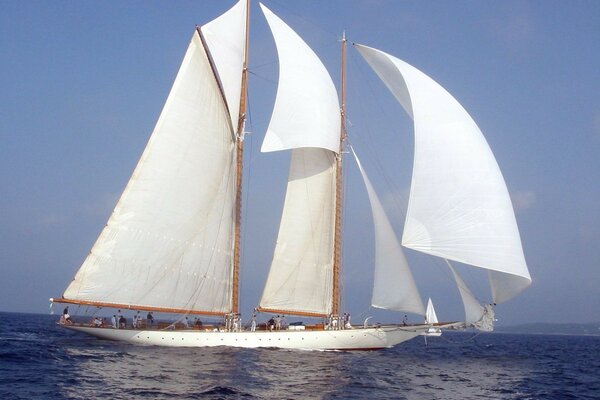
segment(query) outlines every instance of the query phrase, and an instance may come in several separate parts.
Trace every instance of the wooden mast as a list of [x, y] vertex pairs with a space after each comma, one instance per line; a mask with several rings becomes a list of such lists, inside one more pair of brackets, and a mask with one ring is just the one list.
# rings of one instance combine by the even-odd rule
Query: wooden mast
[[241, 86], [241, 91], [238, 124], [236, 134], [236, 188], [235, 211], [234, 240], [234, 250], [232, 280], [232, 313], [239, 313], [239, 288], [241, 241], [242, 197], [242, 183], [243, 155], [244, 129], [246, 116], [247, 100], [248, 55], [249, 39], [249, 19], [250, 7], [249, 0], [246, 0], [246, 25], [245, 34], [244, 57]]
[[339, 151], [336, 158], [336, 192], [335, 215], [334, 249], [333, 266], [333, 280], [332, 303], [332, 315], [339, 315], [340, 311], [341, 293], [341, 275], [342, 231], [342, 201], [343, 183], [342, 174], [344, 142], [346, 137], [345, 120], [345, 113], [346, 109], [345, 105], [346, 89], [346, 48], [347, 42], [344, 31], [341, 43], [341, 74], [340, 97], [341, 106], [340, 111], [341, 124], [340, 131], [340, 142]]

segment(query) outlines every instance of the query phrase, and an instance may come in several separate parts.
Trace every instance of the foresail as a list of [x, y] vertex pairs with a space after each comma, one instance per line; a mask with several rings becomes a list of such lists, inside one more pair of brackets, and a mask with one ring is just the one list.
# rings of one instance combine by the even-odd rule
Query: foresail
[[340, 130], [339, 103], [336, 89], [328, 72], [317, 56], [295, 32], [261, 3], [262, 9], [271, 29], [276, 43], [279, 60], [279, 81], [276, 99], [272, 116], [261, 150], [265, 152], [307, 147], [325, 148], [338, 154], [340, 145]]
[[293, 149], [284, 207], [272, 263], [260, 303], [261, 309], [284, 310], [297, 313], [330, 314], [332, 305], [332, 267], [335, 188], [335, 154], [328, 150], [315, 148]]
[[375, 230], [375, 257], [374, 284], [371, 304], [375, 307], [386, 309], [415, 313], [421, 315], [425, 315], [425, 309], [413, 277], [398, 240], [379, 200], [354, 150], [352, 150], [366, 187], [371, 206]]
[[204, 25], [200, 29], [205, 39], [219, 76], [227, 102], [233, 128], [236, 129], [238, 124], [242, 75], [245, 53], [245, 41], [247, 26], [247, 0], [240, 0], [231, 9], [214, 20]]
[[358, 44], [357, 49], [379, 76], [414, 121], [415, 133], [415, 154], [410, 198], [402, 241], [404, 246], [426, 253], [491, 270], [490, 275], [493, 296], [496, 303], [508, 300], [526, 288], [531, 282], [524, 256], [514, 213], [507, 188], [497, 163], [482, 133], [467, 112], [449, 93], [433, 80], [412, 66], [386, 53]]
[[231, 123], [222, 94], [199, 35], [195, 32], [159, 119], [139, 162], [108, 222], [74, 279], [62, 296], [67, 299], [108, 304], [125, 304], [136, 307], [218, 312], [228, 312], [231, 307], [231, 285], [235, 164], [234, 160], [235, 152]]
[[453, 275], [462, 300], [465, 312], [465, 322], [472, 324], [480, 321], [484, 314], [484, 308], [477, 299], [472, 293], [466, 284], [452, 265], [448, 261], [447, 264], [451, 271]]

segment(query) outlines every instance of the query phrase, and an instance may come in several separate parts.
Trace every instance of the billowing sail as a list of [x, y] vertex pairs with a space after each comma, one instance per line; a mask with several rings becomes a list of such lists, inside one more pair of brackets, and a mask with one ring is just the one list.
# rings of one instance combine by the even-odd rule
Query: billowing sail
[[447, 261], [448, 266], [450, 269], [453, 275], [462, 300], [465, 312], [465, 322], [472, 324], [480, 321], [484, 313], [484, 308], [477, 299], [472, 293], [466, 284], [452, 265]]
[[425, 316], [425, 323], [432, 324], [434, 324], [438, 323], [438, 319], [431, 299], [429, 297]]
[[276, 99], [272, 116], [261, 150], [265, 152], [307, 147], [325, 148], [337, 153], [340, 145], [340, 131], [339, 102], [335, 87], [326, 69], [317, 56], [299, 36], [279, 18], [263, 5], [261, 4], [276, 43], [279, 61], [279, 81]]
[[241, 92], [242, 72], [245, 54], [245, 41], [247, 26], [247, 0], [241, 0], [224, 14], [212, 21], [202, 26], [201, 30], [217, 69], [218, 74], [227, 102], [231, 118], [233, 129], [237, 129]]
[[[232, 71], [222, 73], [221, 80], [226, 89], [222, 90], [198, 31], [195, 31], [174, 83], [154, 130], [138, 164], [109, 220], [77, 274], [62, 296], [66, 300], [91, 304], [126, 306], [143, 309], [219, 313], [231, 311], [232, 292], [231, 282], [235, 189], [235, 146], [231, 118], [222, 92], [239, 93], [235, 101], [239, 101], [240, 86]], [[229, 49], [227, 58], [243, 59], [243, 50], [236, 45]], [[208, 25], [216, 32], [227, 30], [215, 21]], [[217, 56], [215, 62], [221, 64], [225, 58]], [[233, 31], [237, 34], [245, 33], [236, 27]], [[236, 108], [231, 115], [239, 114]]]
[[276, 102], [262, 151], [292, 149], [290, 169], [284, 207], [272, 263], [260, 303], [260, 309], [292, 314], [325, 315], [332, 312], [334, 228], [336, 185], [336, 153], [339, 148], [340, 122], [339, 105], [335, 88], [324, 66], [312, 51], [296, 33], [261, 4], [275, 39], [280, 63], [280, 76]]
[[415, 154], [410, 198], [402, 241], [404, 246], [426, 253], [491, 270], [489, 274], [494, 302], [506, 301], [523, 290], [531, 283], [508, 190], [495, 159], [482, 133], [467, 112], [449, 93], [433, 80], [412, 66], [386, 53], [358, 44], [357, 49], [387, 86], [414, 121], [415, 137]]
[[352, 150], [365, 184], [371, 205], [375, 230], [375, 263], [374, 284], [371, 304], [375, 307], [425, 315], [425, 309], [407, 262], [392, 227], [374, 190], [354, 150]]

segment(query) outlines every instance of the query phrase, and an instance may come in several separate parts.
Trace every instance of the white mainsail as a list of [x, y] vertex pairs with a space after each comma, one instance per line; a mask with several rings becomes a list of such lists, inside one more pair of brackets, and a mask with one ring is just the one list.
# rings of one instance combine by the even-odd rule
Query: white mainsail
[[425, 315], [425, 323], [431, 324], [435, 324], [438, 323], [438, 319], [432, 302], [431, 298], [428, 299], [427, 307]]
[[[240, 16], [242, 0], [230, 12], [209, 24], [208, 47], [215, 50], [213, 61], [218, 72], [214, 71], [199, 32], [195, 32], [155, 128], [138, 164], [109, 220], [77, 274], [62, 296], [66, 300], [91, 304], [115, 305], [159, 310], [221, 313], [231, 311], [232, 291], [231, 283], [236, 167], [233, 122], [237, 121], [238, 109], [233, 102], [238, 101], [241, 93], [240, 80], [227, 63], [233, 62], [237, 69], [244, 57], [243, 43], [246, 28], [244, 20]], [[237, 26], [221, 41], [213, 36], [211, 32], [225, 32], [232, 21]], [[233, 109], [230, 115], [223, 93], [234, 95], [237, 90], [237, 98], [228, 100]], [[236, 73], [241, 77], [242, 67]]]
[[334, 228], [336, 185], [336, 154], [339, 150], [340, 134], [340, 121], [339, 104], [334, 84], [320, 60], [295, 32], [262, 4], [261, 5], [276, 42], [280, 68], [278, 89], [273, 113], [262, 148], [262, 152], [291, 149], [292, 153], [286, 196], [278, 236], [271, 267], [260, 302], [260, 309], [282, 312], [322, 315], [330, 314], [332, 307]]
[[371, 206], [375, 230], [375, 262], [374, 285], [371, 303], [374, 307], [414, 313], [425, 316], [425, 310], [411, 272], [398, 240], [381, 204], [381, 203], [353, 148], [353, 153], [367, 190]]
[[415, 154], [410, 198], [402, 241], [402, 245], [422, 252], [489, 270], [493, 298], [495, 303], [506, 301], [525, 289], [531, 283], [509, 194], [495, 159], [482, 133], [467, 112], [449, 93], [433, 80], [412, 66], [388, 54], [366, 46], [356, 45], [357, 49], [386, 85], [414, 121], [415, 139]]

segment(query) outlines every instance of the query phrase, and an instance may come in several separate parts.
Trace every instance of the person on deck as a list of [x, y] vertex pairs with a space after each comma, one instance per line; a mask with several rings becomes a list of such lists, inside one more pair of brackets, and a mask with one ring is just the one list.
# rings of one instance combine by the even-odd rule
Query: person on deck
[[273, 330], [275, 326], [275, 321], [273, 317], [271, 317], [268, 321], [267, 326], [268, 324], [269, 331], [273, 331]]
[[122, 329], [126, 328], [126, 318], [122, 315], [121, 314], [118, 320], [119, 322], [119, 328]]
[[402, 323], [405, 326], [409, 325], [408, 324], [408, 320], [407, 315], [404, 315], [404, 317]]
[[118, 328], [117, 319], [116, 315], [113, 315], [111, 319], [111, 323], [113, 328], [117, 329]]
[[142, 318], [139, 311], [138, 310], [134, 317], [133, 321], [135, 329], [136, 328], [140, 328], [141, 326], [141, 322]]
[[256, 331], [256, 314], [253, 314], [251, 321], [251, 330], [252, 332]]
[[188, 329], [189, 328], [189, 324], [188, 317], [185, 317], [182, 321], [184, 328]]
[[147, 327], [152, 327], [153, 325], [154, 318], [153, 317], [152, 312], [149, 312], [147, 315]]

